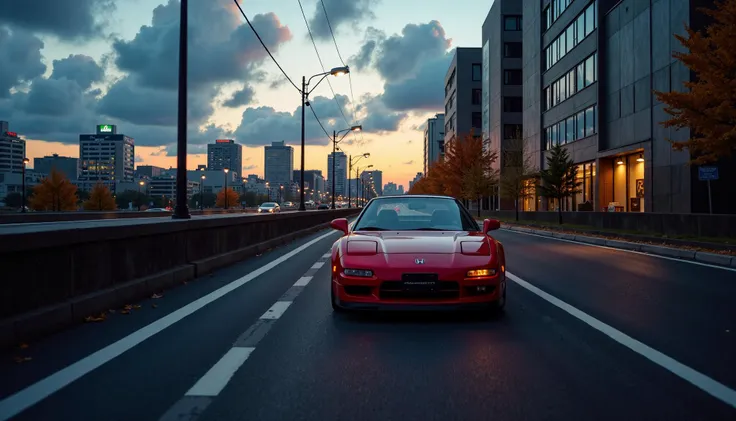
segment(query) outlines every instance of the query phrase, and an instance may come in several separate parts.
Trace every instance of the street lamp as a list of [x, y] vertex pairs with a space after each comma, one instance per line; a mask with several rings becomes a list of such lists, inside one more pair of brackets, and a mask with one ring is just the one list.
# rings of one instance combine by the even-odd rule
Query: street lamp
[[227, 175], [229, 172], [229, 168], [225, 168], [223, 169], [225, 176], [224, 186], [225, 204], [225, 210], [227, 211], [229, 209], [227, 185]]
[[22, 207], [21, 212], [24, 213], [26, 212], [26, 168], [27, 164], [31, 161], [26, 157], [24, 157], [22, 163]]
[[188, 23], [188, 0], [181, 0], [180, 7], [179, 52], [178, 98], [177, 147], [177, 163], [176, 206], [172, 219], [191, 219], [187, 202], [187, 189], [188, 185], [187, 172], [187, 101], [188, 97], [187, 88], [188, 39], [187, 35]]
[[[336, 209], [335, 206], [335, 190], [336, 186], [335, 182], [336, 178], [336, 152], [337, 144], [341, 142], [345, 137], [348, 133], [362, 130], [362, 125], [357, 125], [350, 128], [342, 130], [337, 132], [333, 130], [333, 148], [332, 171], [332, 210]], [[337, 135], [341, 134], [344, 132], [343, 136], [337, 141]]]
[[[353, 158], [352, 155], [349, 158], [348, 184], [348, 190], [347, 194], [348, 204], [348, 208], [351, 208], [351, 192], [349, 180], [349, 177], [352, 173], [352, 166], [358, 162], [363, 158], [367, 158], [370, 157], [370, 153], [364, 153], [364, 154], [357, 156]], [[357, 193], [358, 183], [356, 177], [356, 208], [357, 206]]]
[[142, 186], [146, 183], [142, 180], [137, 184], [139, 184], [138, 189], [138, 195], [137, 200], [138, 204], [137, 206], [139, 212], [141, 209], [141, 200], [142, 202], [141, 195], [141, 190]]
[[202, 211], [204, 210], [203, 203], [203, 188], [204, 180], [206, 179], [206, 175], [204, 174], [202, 174], [200, 178], [201, 178], [200, 187], [200, 210]]
[[[336, 67], [327, 72], [322, 73], [311, 76], [308, 81], [304, 75], [302, 81], [301, 98], [302, 102], [301, 113], [301, 158], [300, 181], [300, 211], [306, 211], [304, 200], [304, 182], [305, 160], [305, 106], [309, 106], [308, 97], [309, 95], [328, 75], [337, 76], [350, 73], [349, 66], [344, 66], [342, 67]], [[311, 79], [322, 76], [311, 89], [308, 89]]]

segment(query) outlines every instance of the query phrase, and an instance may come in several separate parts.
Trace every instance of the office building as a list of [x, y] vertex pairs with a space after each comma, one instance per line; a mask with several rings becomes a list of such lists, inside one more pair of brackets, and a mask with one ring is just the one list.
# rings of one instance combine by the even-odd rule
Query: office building
[[23, 165], [23, 161], [26, 156], [26, 141], [20, 138], [16, 132], [9, 131], [9, 123], [6, 121], [0, 121], [0, 198], [4, 198], [9, 193], [18, 192], [22, 192]]
[[79, 158], [65, 157], [54, 154], [53, 155], [40, 158], [34, 158], [34, 171], [43, 174], [49, 174], [54, 169], [62, 174], [67, 178], [71, 180], [75, 180], [78, 178], [79, 168]]
[[[335, 186], [335, 190], [334, 194], [338, 196], [346, 196], [348, 192], [346, 188], [348, 173], [347, 175], [348, 168], [347, 155], [343, 152], [339, 151], [334, 153], [329, 153], [327, 165], [328, 172], [327, 189], [332, 191], [332, 181], [334, 176]], [[333, 159], [336, 159], [335, 164], [335, 175], [333, 175]]]
[[444, 136], [446, 145], [458, 137], [462, 138], [472, 132], [476, 136], [480, 136], [482, 128], [482, 110], [481, 106], [482, 88], [482, 48], [463, 48], [457, 47], [445, 78], [445, 123]]
[[[285, 145], [284, 141], [272, 142], [272, 145], [264, 147], [264, 164], [265, 180], [272, 185], [281, 185], [288, 186], [294, 181], [293, 176], [294, 162], [294, 151], [292, 147]], [[300, 182], [300, 180], [295, 181]]]
[[431, 164], [444, 157], [444, 135], [445, 115], [440, 113], [435, 115], [435, 117], [427, 120], [427, 124], [424, 131], [424, 151], [423, 170], [425, 174], [427, 173]]
[[383, 194], [386, 196], [391, 196], [398, 195], [398, 186], [394, 183], [392, 182], [388, 182], [383, 188]]
[[[542, 5], [539, 1], [524, 0], [524, 137], [526, 147], [536, 153], [536, 164], [544, 168], [549, 149], [556, 144], [564, 145], [577, 165], [579, 180], [582, 184], [580, 193], [561, 204], [563, 210], [679, 213], [708, 212], [707, 184], [698, 180], [698, 166], [686, 166], [690, 153], [674, 151], [667, 139], [679, 141], [689, 138], [689, 130], [666, 129], [659, 123], [670, 118], [652, 91], [685, 90], [683, 83], [694, 77], [684, 65], [671, 55], [681, 47], [672, 34], [684, 34], [683, 23], [702, 30], [708, 20], [695, 9], [706, 4], [698, 0], [679, 0], [661, 1], [629, 0], [621, 2], [610, 0], [556, 0]], [[736, 213], [729, 192], [736, 175], [722, 171], [721, 179], [711, 183], [714, 213]], [[524, 210], [556, 210], [560, 203], [535, 196], [524, 204]], [[732, 163], [720, 166], [722, 170], [733, 167]]]
[[240, 175], [243, 171], [242, 146], [236, 143], [231, 139], [217, 139], [215, 142], [207, 145], [207, 168], [210, 170], [222, 170], [226, 168]]
[[[163, 198], [173, 203], [176, 199], [176, 176], [159, 176], [153, 178], [147, 182], [146, 187], [149, 196], [153, 198]], [[199, 180], [195, 181], [188, 179], [187, 182], [187, 199], [190, 200], [194, 194], [198, 194], [200, 190]]]
[[[305, 170], [304, 174], [305, 178], [305, 187], [306, 187], [318, 194], [325, 192], [325, 180], [323, 174], [321, 170]], [[301, 172], [298, 170], [293, 170], [293, 180], [299, 180]]]
[[377, 170], [373, 170], [371, 171], [370, 171], [372, 182], [372, 186], [375, 190], [377, 196], [379, 196], [383, 195], [382, 172], [383, 171]]
[[[523, 147], [522, 138], [523, 129], [522, 100], [523, 93], [522, 56], [522, 21], [523, 3], [518, 0], [495, 0], [482, 26], [482, 137], [486, 148], [497, 154], [497, 160], [493, 163], [493, 167], [502, 179], [508, 166], [519, 161], [509, 159], [508, 151], [522, 152]], [[484, 208], [499, 209], [514, 209], [514, 199], [505, 198], [502, 190], [496, 190], [488, 203], [483, 204]]]
[[[165, 168], [155, 166], [151, 165], [137, 165], [135, 172], [136, 176], [140, 178], [144, 177], [149, 178], [161, 176], [166, 170]], [[203, 165], [199, 167], [204, 167]]]
[[80, 188], [86, 190], [96, 183], [100, 182], [108, 186], [112, 192], [115, 192], [117, 183], [130, 183], [134, 181], [134, 139], [126, 135], [117, 133], [117, 126], [105, 124], [96, 126], [96, 134], [79, 134], [80, 146], [79, 158], [80, 162], [79, 183]]
[[[409, 181], [409, 190], [411, 190], [414, 184], [418, 182], [423, 176], [423, 173], [419, 172], [418, 172], [415, 177], [414, 179]], [[400, 186], [403, 190], [403, 185], [401, 185]]]

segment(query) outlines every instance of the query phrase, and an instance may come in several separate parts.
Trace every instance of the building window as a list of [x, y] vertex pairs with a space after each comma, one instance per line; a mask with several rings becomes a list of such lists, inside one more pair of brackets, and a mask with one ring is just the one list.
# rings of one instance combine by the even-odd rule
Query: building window
[[547, 8], [543, 11], [543, 15], [542, 19], [543, 23], [543, 30], [548, 30], [551, 26], [562, 14], [573, 1], [574, 0], [552, 0]]
[[595, 55], [591, 55], [585, 62], [585, 87], [589, 86], [596, 81], [595, 68]]
[[553, 82], [549, 87], [545, 88], [544, 99], [545, 111], [555, 106], [569, 98], [586, 87], [597, 81], [596, 61], [597, 54], [593, 54], [587, 58], [559, 79]]
[[564, 144], [576, 141], [595, 134], [597, 132], [596, 115], [597, 106], [594, 105], [586, 109], [553, 124], [545, 129], [546, 149], [550, 149], [557, 144]]
[[522, 31], [522, 16], [504, 16], [504, 31]]
[[[596, 18], [596, 3], [594, 0], [575, 20], [562, 31], [558, 37], [549, 44], [545, 50], [545, 70], [549, 69], [581, 42], [596, 29], [597, 25]], [[565, 0], [559, 0], [564, 2]]]
[[522, 101], [522, 97], [503, 97], [503, 112], [522, 112], [522, 107], [523, 103]]
[[504, 70], [504, 85], [521, 85], [523, 76], [522, 75], [522, 71], [519, 69], [512, 69], [508, 70]]
[[472, 92], [472, 103], [473, 105], [477, 105], [481, 104], [482, 100], [482, 89], [473, 89]]
[[505, 124], [504, 127], [504, 139], [520, 139], [522, 135], [522, 125], [516, 124]]
[[522, 58], [522, 42], [508, 42], [504, 44], [504, 57], [509, 58]]
[[482, 79], [482, 68], [481, 64], [474, 63], [476, 64], [472, 64], [472, 80], [475, 81], [481, 81]]
[[475, 129], [480, 129], [482, 126], [482, 113], [480, 112], [474, 112], [472, 113], [472, 117], [471, 126]]

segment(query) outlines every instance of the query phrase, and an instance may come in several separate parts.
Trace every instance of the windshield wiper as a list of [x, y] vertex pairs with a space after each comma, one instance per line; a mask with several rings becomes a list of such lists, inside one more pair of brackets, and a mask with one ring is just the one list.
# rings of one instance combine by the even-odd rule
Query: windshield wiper
[[378, 227], [370, 226], [366, 227], [363, 227], [357, 228], [353, 231], [386, 231], [386, 229]]
[[430, 227], [426, 227], [424, 228], [419, 228], [413, 229], [411, 230], [422, 231], [456, 231], [453, 229], [447, 229]]

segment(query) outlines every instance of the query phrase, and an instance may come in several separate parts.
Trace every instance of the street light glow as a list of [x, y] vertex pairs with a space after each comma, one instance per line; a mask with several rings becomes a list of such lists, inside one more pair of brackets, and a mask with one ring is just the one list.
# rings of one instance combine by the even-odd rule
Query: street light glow
[[355, 125], [357, 126], [353, 126], [349, 129], [352, 131], [362, 131], [362, 125]]
[[349, 73], [349, 68], [348, 66], [344, 66], [342, 67], [336, 67], [331, 69], [329, 73], [333, 76], [338, 76]]

